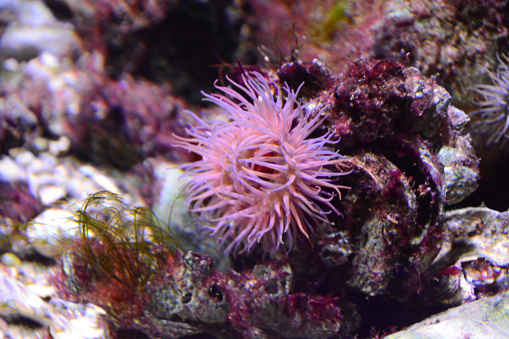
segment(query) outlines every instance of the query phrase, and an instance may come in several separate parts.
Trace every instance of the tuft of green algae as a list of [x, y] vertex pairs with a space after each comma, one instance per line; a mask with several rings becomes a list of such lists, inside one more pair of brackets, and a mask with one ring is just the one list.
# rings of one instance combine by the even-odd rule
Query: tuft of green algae
[[135, 291], [143, 287], [155, 272], [158, 272], [161, 265], [165, 265], [168, 257], [176, 251], [177, 245], [174, 238], [166, 225], [156, 218], [150, 209], [142, 207], [131, 207], [123, 203], [119, 195], [104, 190], [91, 195], [75, 213], [73, 220], [79, 227], [79, 239], [68, 246], [75, 263], [79, 263], [82, 271], [76, 273], [95, 282], [106, 279], [113, 281], [125, 288]]

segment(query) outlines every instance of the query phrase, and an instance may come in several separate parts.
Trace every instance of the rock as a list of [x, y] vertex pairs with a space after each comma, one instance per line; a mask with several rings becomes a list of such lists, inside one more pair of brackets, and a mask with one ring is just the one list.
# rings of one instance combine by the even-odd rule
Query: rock
[[5, 58], [15, 58], [19, 60], [28, 60], [36, 57], [43, 52], [47, 52], [54, 55], [58, 58], [69, 57], [77, 57], [82, 50], [81, 40], [75, 32], [72, 25], [59, 22], [47, 6], [42, 1], [32, 0], [20, 0], [10, 2], [10, 7], [16, 13], [17, 21], [10, 23], [3, 33], [0, 41], [1, 55]]
[[[57, 298], [54, 294], [54, 289], [48, 287], [48, 281], [40, 278], [47, 275], [51, 268], [45, 267], [38, 270], [23, 270], [23, 274], [18, 274], [17, 271], [0, 263], [0, 338], [41, 338], [45, 337], [58, 338], [110, 338], [104, 316], [105, 312], [102, 308], [89, 304], [73, 303]], [[28, 321], [34, 326], [23, 326], [23, 320]], [[26, 274], [39, 276], [27, 277]], [[41, 269], [46, 272], [41, 274]]]
[[2, 51], [2, 55], [6, 58], [15, 58], [19, 60], [28, 60], [36, 57], [43, 52], [47, 52], [54, 55], [59, 58], [66, 57], [72, 57], [78, 55], [81, 50], [81, 45], [80, 38], [72, 30], [68, 30], [56, 27], [46, 27], [18, 26], [11, 25], [5, 30], [0, 42], [0, 47]]
[[469, 303], [449, 310], [429, 318], [404, 330], [385, 337], [387, 339], [461, 339], [465, 338], [488, 339], [504, 339], [509, 338], [509, 295], [508, 293], [490, 298]]
[[61, 253], [61, 245], [63, 238], [74, 236], [78, 230], [78, 224], [71, 219], [75, 218], [74, 214], [66, 210], [54, 209], [47, 209], [32, 221], [27, 229], [27, 235], [33, 247], [41, 254], [50, 257], [55, 256]]

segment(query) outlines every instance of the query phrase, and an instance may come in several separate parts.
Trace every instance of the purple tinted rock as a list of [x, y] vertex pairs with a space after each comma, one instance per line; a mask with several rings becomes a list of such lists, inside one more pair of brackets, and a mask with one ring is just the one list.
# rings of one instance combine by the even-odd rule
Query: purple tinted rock
[[[317, 274], [315, 261], [309, 266], [296, 257], [292, 262], [305, 272], [318, 275], [328, 287], [328, 279], [344, 280], [348, 286], [369, 296], [384, 295], [390, 283], [402, 287], [391, 292], [393, 297], [404, 299], [422, 288], [421, 275], [430, 265], [439, 250], [443, 232], [440, 222], [444, 207], [448, 202], [455, 203], [464, 198], [476, 188], [478, 177], [478, 163], [464, 128], [468, 117], [462, 112], [450, 105], [451, 96], [431, 78], [424, 77], [416, 68], [407, 68], [398, 62], [389, 60], [376, 61], [354, 60], [344, 75], [336, 77], [323, 69], [303, 63], [285, 64], [279, 71], [280, 77], [291, 83], [305, 80], [302, 91], [308, 95], [310, 104], [330, 106], [329, 117], [323, 128], [332, 128], [340, 139], [336, 147], [350, 162], [353, 169], [351, 174], [342, 178], [341, 183], [351, 187], [336, 204], [344, 216], [334, 220], [335, 225], [326, 239], [314, 241], [319, 250], [310, 250], [319, 256], [321, 262], [338, 269], [334, 272]], [[334, 256], [341, 253], [348, 258], [330, 259], [330, 248], [335, 248]], [[464, 180], [464, 173], [469, 173], [468, 180]]]
[[26, 184], [24, 183], [14, 183], [0, 182], [0, 218], [6, 218], [18, 223], [26, 223], [43, 211], [43, 206], [41, 202], [31, 195]]

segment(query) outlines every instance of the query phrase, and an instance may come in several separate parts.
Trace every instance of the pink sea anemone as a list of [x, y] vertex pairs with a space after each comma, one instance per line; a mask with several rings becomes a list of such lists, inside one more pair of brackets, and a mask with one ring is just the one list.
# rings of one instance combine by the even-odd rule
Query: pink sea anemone
[[205, 99], [224, 109], [227, 120], [205, 121], [191, 112], [187, 112], [198, 122], [187, 129], [188, 137], [175, 136], [174, 146], [184, 148], [201, 156], [201, 160], [184, 165], [185, 173], [192, 178], [186, 189], [186, 202], [190, 211], [212, 226], [208, 226], [211, 235], [217, 237], [219, 243], [226, 246], [225, 253], [233, 252], [238, 253], [249, 252], [259, 244], [262, 251], [273, 253], [283, 244], [288, 251], [294, 247], [298, 237], [310, 238], [310, 234], [320, 233], [331, 224], [327, 217], [330, 212], [341, 214], [331, 202], [336, 194], [340, 196], [340, 189], [348, 188], [336, 183], [338, 177], [348, 173], [344, 158], [325, 145], [338, 143], [330, 131], [318, 137], [310, 136], [325, 120], [324, 108], [305, 107], [296, 99], [300, 88], [294, 92], [285, 84], [283, 90], [256, 71], [243, 75], [243, 85], [230, 80], [234, 89], [216, 85], [224, 94], [204, 94]]

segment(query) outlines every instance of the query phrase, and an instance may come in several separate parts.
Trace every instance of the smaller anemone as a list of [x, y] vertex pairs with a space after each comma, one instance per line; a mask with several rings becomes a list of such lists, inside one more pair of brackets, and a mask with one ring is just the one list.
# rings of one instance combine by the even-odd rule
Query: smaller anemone
[[243, 85], [228, 79], [234, 88], [215, 86], [226, 95], [204, 93], [205, 99], [222, 108], [227, 120], [205, 121], [191, 112], [187, 113], [197, 121], [196, 125], [187, 128], [188, 137], [174, 136], [174, 146], [183, 148], [200, 156], [200, 160], [183, 165], [186, 174], [192, 178], [186, 189], [186, 200], [189, 210], [199, 216], [222, 245], [226, 245], [225, 253], [233, 252], [238, 253], [249, 252], [259, 244], [262, 251], [274, 253], [283, 243], [288, 251], [294, 247], [298, 238], [309, 238], [311, 234], [320, 233], [324, 226], [332, 224], [327, 217], [330, 212], [341, 215], [331, 201], [345, 187], [337, 184], [338, 177], [347, 174], [344, 158], [327, 146], [338, 142], [331, 131], [320, 135], [317, 130], [327, 116], [324, 112], [325, 108], [305, 107], [297, 99], [299, 88], [295, 93], [285, 84], [282, 89], [259, 73], [252, 72], [242, 75]]
[[488, 71], [488, 74], [492, 81], [492, 85], [484, 84], [478, 84], [472, 89], [481, 97], [473, 103], [480, 108], [471, 113], [473, 117], [478, 116], [478, 120], [475, 122], [475, 126], [482, 134], [487, 135], [487, 145], [494, 143], [506, 143], [509, 138], [508, 132], [509, 128], [509, 57], [502, 55], [503, 61], [498, 55], [497, 57], [499, 64], [497, 67], [496, 72]]

